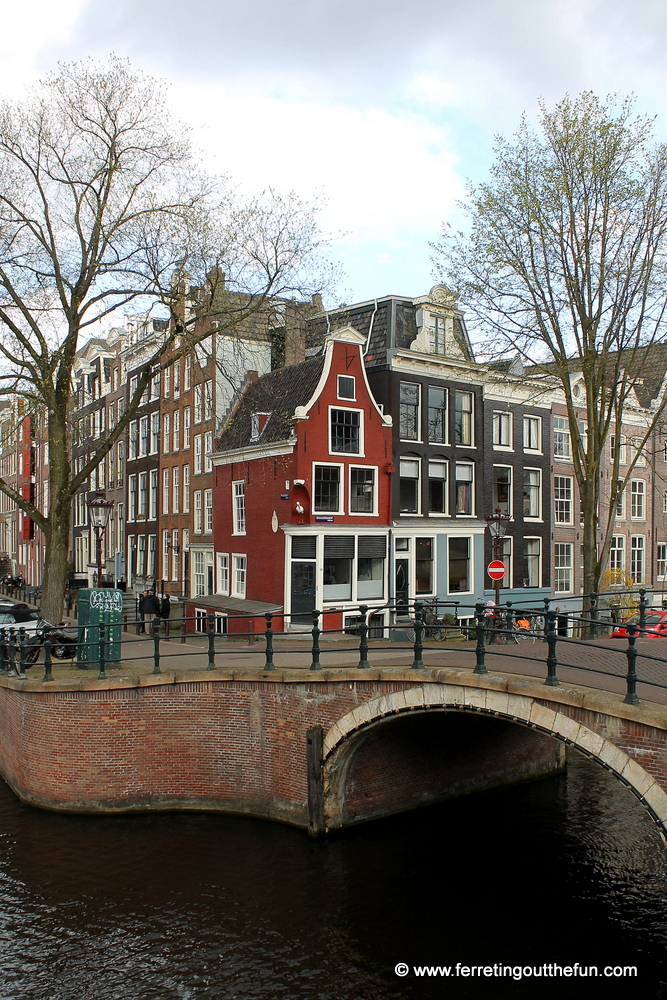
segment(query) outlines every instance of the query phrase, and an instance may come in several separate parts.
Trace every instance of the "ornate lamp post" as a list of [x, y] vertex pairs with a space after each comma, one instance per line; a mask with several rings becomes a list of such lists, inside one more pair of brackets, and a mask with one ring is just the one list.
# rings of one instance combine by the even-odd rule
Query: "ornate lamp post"
[[114, 500], [107, 500], [103, 493], [99, 493], [95, 498], [88, 502], [87, 506], [90, 513], [90, 521], [96, 537], [97, 575], [97, 587], [100, 588], [102, 579], [102, 541], [109, 519], [114, 504]]
[[[502, 556], [502, 541], [505, 536], [508, 524], [510, 520], [510, 515], [502, 513], [500, 508], [496, 507], [493, 513], [485, 515], [485, 519], [492, 539], [492, 552], [493, 560], [499, 560]], [[500, 602], [500, 579], [494, 579], [495, 589], [495, 600], [496, 608], [499, 608]], [[503, 638], [498, 634], [496, 637], [496, 643], [503, 642]]]

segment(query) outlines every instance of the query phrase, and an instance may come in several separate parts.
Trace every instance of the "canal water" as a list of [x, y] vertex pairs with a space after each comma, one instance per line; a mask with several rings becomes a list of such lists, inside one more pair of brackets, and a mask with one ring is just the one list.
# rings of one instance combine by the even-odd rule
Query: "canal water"
[[[313, 844], [302, 832], [268, 822], [206, 814], [168, 814], [93, 818], [46, 813], [23, 805], [0, 784], [0, 936], [1, 1000], [126, 1000], [209, 1000], [376, 1000], [408, 998], [667, 998], [667, 854], [654, 827], [634, 797], [606, 772], [574, 755], [565, 774], [507, 790], [455, 801], [361, 827], [322, 844]], [[599, 978], [527, 978], [521, 969], [552, 964], [575, 965], [599, 968]], [[502, 976], [456, 976], [456, 964], [515, 970]], [[638, 978], [603, 978], [603, 968], [637, 965]], [[413, 967], [450, 966], [450, 977], [417, 976]], [[394, 972], [402, 962], [410, 968], [407, 977]]]

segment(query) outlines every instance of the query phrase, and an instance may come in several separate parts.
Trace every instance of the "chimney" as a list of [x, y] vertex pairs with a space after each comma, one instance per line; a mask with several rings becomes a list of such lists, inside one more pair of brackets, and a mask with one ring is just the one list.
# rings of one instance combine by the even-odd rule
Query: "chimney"
[[306, 339], [306, 323], [303, 311], [296, 302], [287, 302], [285, 312], [284, 366], [301, 363], [305, 359]]

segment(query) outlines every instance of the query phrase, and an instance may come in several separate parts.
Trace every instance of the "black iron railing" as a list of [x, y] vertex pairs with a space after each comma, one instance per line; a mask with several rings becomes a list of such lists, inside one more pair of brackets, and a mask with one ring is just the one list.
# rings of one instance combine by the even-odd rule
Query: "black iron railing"
[[[410, 650], [412, 670], [445, 665], [452, 650], [451, 639], [458, 639], [457, 653], [469, 658], [473, 674], [488, 674], [487, 657], [493, 656], [492, 668], [498, 670], [499, 658], [524, 662], [524, 669], [514, 662], [511, 672], [526, 673], [526, 662], [545, 665], [544, 685], [559, 686], [559, 667], [581, 672], [584, 677], [594, 675], [625, 680], [625, 703], [638, 705], [637, 685], [667, 691], [667, 630], [664, 656], [659, 655], [661, 632], [648, 614], [653, 614], [642, 591], [637, 606], [616, 607], [616, 615], [623, 618], [631, 611], [634, 619], [623, 624], [601, 619], [597, 594], [588, 611], [574, 614], [554, 610], [546, 600], [539, 609], [526, 602], [508, 602], [499, 606], [482, 603], [420, 601], [387, 604], [380, 608], [360, 605], [342, 611], [313, 611], [309, 616], [309, 648], [295, 648], [292, 619], [283, 612], [249, 615], [235, 614], [169, 618], [172, 639], [189, 642], [187, 652], [166, 643], [165, 624], [160, 617], [144, 622], [149, 634], [139, 637], [130, 635], [128, 630], [144, 624], [137, 619], [111, 625], [85, 625], [63, 642], [63, 629], [43, 623], [35, 633], [19, 627], [0, 627], [0, 675], [26, 677], [26, 670], [43, 658], [45, 682], [53, 680], [53, 660], [76, 656], [78, 669], [98, 669], [98, 677], [104, 680], [110, 667], [129, 667], [133, 662], [152, 663], [152, 672], [159, 675], [166, 660], [187, 655], [188, 665], [206, 662], [206, 669], [213, 672], [229, 656], [258, 655], [255, 640], [263, 641], [262, 662], [248, 665], [270, 673], [279, 665], [290, 666], [290, 657], [308, 652], [311, 672], [328, 665], [369, 670], [376, 652]], [[602, 660], [586, 656], [584, 662], [572, 662], [572, 650], [602, 651]], [[612, 643], [602, 644], [612, 629], [623, 636]], [[654, 643], [637, 646], [637, 638], [658, 640]], [[225, 620], [228, 632], [221, 633], [215, 623]], [[122, 630], [122, 661], [116, 659]], [[205, 641], [197, 647], [195, 637]], [[338, 642], [326, 642], [335, 636]]]

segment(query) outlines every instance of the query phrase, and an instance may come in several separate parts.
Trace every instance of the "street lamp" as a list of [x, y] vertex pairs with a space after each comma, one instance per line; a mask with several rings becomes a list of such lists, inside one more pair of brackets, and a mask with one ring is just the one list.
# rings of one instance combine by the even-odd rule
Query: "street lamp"
[[103, 493], [98, 493], [98, 495], [87, 503], [90, 514], [90, 521], [96, 537], [97, 573], [97, 587], [100, 588], [102, 584], [102, 539], [105, 532], [114, 503], [114, 500], [107, 500]]
[[[510, 520], [510, 515], [502, 513], [500, 507], [496, 507], [494, 513], [485, 515], [485, 519], [492, 539], [492, 551], [494, 560], [500, 559], [502, 554], [502, 541], [505, 536], [508, 524]], [[495, 579], [495, 600], [497, 609], [500, 604], [500, 579]]]

